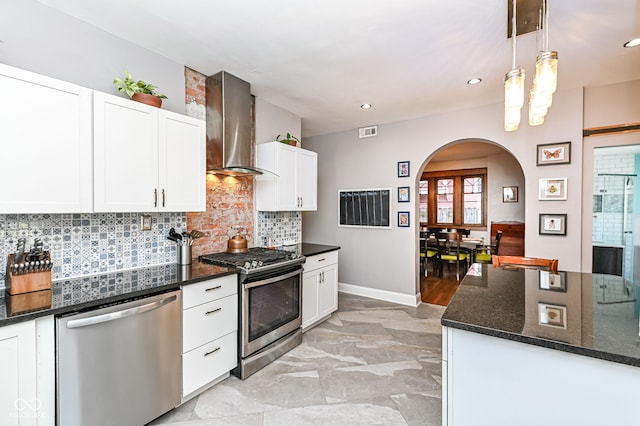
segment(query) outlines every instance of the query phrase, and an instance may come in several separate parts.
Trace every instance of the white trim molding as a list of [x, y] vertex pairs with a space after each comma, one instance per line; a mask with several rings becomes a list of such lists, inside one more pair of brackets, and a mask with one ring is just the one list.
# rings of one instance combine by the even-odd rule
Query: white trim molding
[[417, 307], [421, 302], [421, 295], [419, 291], [416, 295], [405, 294], [376, 289], [344, 283], [338, 283], [338, 291], [344, 293], [372, 298], [413, 307]]

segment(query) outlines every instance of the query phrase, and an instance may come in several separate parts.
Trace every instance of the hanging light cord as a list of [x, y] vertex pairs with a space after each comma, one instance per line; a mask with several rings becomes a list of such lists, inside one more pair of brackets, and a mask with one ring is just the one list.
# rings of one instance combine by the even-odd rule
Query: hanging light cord
[[512, 63], [512, 70], [516, 68], [516, 0], [512, 0], [512, 5], [513, 3], [512, 10]]

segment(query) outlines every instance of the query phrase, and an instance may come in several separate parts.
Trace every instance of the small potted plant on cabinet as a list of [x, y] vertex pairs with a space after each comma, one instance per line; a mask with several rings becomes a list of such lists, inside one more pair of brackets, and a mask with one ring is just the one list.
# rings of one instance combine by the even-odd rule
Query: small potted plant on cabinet
[[276, 141], [277, 141], [293, 146], [301, 146], [301, 143], [299, 139], [289, 133], [285, 133], [287, 134], [281, 139], [281, 135], [277, 135]]
[[157, 107], [161, 107], [162, 99], [166, 99], [167, 97], [157, 91], [155, 86], [142, 80], [134, 81], [129, 71], [125, 70], [125, 79], [115, 78], [113, 82], [118, 88], [119, 91], [127, 94], [132, 99], [136, 101]]

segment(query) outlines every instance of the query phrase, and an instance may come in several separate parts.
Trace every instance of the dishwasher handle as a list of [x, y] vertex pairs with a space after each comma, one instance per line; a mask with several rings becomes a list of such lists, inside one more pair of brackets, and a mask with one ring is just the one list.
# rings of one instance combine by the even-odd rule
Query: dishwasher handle
[[78, 328], [93, 325], [131, 316], [157, 309], [176, 300], [177, 296], [173, 295], [160, 300], [115, 312], [79, 319], [68, 321], [66, 325], [68, 329]]

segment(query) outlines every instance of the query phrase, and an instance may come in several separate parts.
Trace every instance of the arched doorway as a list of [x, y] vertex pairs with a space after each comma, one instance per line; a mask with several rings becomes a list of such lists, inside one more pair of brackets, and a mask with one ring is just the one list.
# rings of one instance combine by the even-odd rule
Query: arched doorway
[[[451, 142], [436, 151], [424, 161], [416, 179], [416, 217], [420, 219], [416, 237], [420, 242], [420, 231], [428, 226], [462, 228], [469, 231], [469, 238], [491, 242], [491, 222], [512, 222], [525, 223], [525, 179], [521, 165], [513, 155], [500, 145], [492, 141], [476, 139], [467, 139]], [[449, 295], [427, 294], [439, 291], [429, 288], [422, 268], [418, 265], [421, 297], [423, 302], [442, 304], [447, 304], [458, 285], [455, 279], [445, 287]], [[447, 176], [447, 174], [465, 176], [466, 171], [472, 171], [485, 180], [479, 185], [471, 185], [479, 180], [451, 179], [451, 187], [434, 185], [435, 180], [423, 181], [422, 176]], [[439, 206], [432, 205], [436, 196], [444, 202]], [[460, 183], [458, 188], [453, 187], [456, 181]], [[447, 197], [451, 197], [451, 202], [447, 203]], [[432, 190], [431, 197], [425, 196]], [[443, 178], [437, 182], [447, 181]], [[431, 199], [432, 206], [428, 207]], [[469, 200], [466, 205], [464, 199]], [[460, 212], [455, 212], [456, 207]]]

